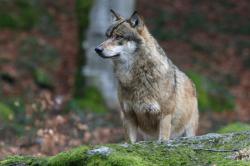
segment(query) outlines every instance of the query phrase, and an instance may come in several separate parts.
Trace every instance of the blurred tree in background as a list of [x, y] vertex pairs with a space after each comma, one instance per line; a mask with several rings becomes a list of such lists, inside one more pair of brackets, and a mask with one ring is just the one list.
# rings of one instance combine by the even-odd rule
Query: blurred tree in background
[[[8, 154], [18, 153], [40, 155], [50, 155], [66, 149], [86, 143], [96, 143], [118, 142], [122, 141], [123, 137], [118, 111], [110, 111], [106, 105], [100, 91], [94, 87], [86, 87], [86, 81], [82, 74], [82, 69], [86, 61], [82, 47], [82, 43], [86, 37], [86, 31], [89, 25], [89, 15], [94, 1], [90, 0], [61, 1], [39, 0], [0, 0], [0, 7], [0, 151], [0, 158]], [[250, 37], [250, 14], [250, 2], [246, 0], [239, 1], [231, 0], [202, 1], [196, 0], [159, 0], [155, 1], [137, 0], [137, 9], [144, 18], [147, 26], [166, 51], [175, 64], [187, 73], [191, 79], [195, 82], [198, 94], [201, 116], [199, 133], [203, 133], [221, 128], [225, 124], [235, 121], [250, 122], [250, 116]], [[228, 127], [220, 129], [221, 133], [238, 130], [249, 130], [249, 126], [241, 123], [235, 123]]]

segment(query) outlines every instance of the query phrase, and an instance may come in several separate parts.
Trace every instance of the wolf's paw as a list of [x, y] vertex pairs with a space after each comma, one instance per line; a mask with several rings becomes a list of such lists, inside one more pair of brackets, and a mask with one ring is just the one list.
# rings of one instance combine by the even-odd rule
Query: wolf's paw
[[159, 140], [161, 139], [157, 140], [157, 144], [161, 144], [164, 143], [164, 140]]
[[161, 144], [166, 142], [170, 139], [166, 138], [159, 138], [157, 141], [158, 144]]

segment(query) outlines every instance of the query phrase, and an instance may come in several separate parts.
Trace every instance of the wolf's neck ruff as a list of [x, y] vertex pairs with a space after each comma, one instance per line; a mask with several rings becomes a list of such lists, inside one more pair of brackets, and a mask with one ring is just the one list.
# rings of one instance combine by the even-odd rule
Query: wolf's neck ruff
[[[154, 76], [152, 75], [158, 75], [157, 77], [159, 77], [165, 73], [170, 69], [169, 66], [170, 65], [169, 60], [166, 55], [161, 52], [165, 52], [161, 49], [158, 47], [162, 48], [158, 45], [157, 41], [151, 36], [151, 35], [145, 26], [142, 31], [143, 31], [141, 37], [142, 39], [140, 43], [132, 42], [128, 42], [127, 46], [132, 45], [123, 52], [121, 53], [120, 57], [116, 59], [112, 59], [114, 63], [114, 70], [117, 77], [120, 83], [124, 86], [129, 86], [133, 80], [138, 81], [137, 78], [140, 77], [146, 78], [145, 79], [144, 83], [148, 83], [148, 77], [156, 77]], [[154, 70], [157, 72], [152, 72], [149, 70]], [[150, 88], [155, 88], [152, 86], [147, 86]], [[149, 67], [146, 72], [145, 68], [146, 68]], [[136, 73], [133, 71], [137, 71]]]

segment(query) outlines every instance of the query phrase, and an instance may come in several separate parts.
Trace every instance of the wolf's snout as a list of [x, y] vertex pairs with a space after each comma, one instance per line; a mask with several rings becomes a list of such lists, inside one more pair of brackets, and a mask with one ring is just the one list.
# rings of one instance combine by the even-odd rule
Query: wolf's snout
[[103, 50], [104, 49], [100, 47], [96, 47], [95, 49], [96, 53], [100, 54], [98, 55], [102, 54]]

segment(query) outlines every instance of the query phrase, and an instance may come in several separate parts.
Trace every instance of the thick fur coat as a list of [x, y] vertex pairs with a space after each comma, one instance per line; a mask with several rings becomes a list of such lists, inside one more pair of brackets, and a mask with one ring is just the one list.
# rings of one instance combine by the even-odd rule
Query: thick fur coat
[[155, 138], [161, 141], [181, 136], [194, 136], [198, 126], [198, 111], [196, 91], [193, 82], [181, 71], [176, 67], [166, 55], [164, 51], [157, 42], [151, 35], [140, 17], [135, 12], [130, 18], [126, 20], [112, 11], [115, 19], [114, 23], [108, 28], [106, 35], [109, 38], [96, 48], [96, 52], [101, 56], [105, 58], [111, 58], [114, 64], [114, 71], [118, 81], [118, 93], [120, 104], [122, 108], [121, 115], [123, 121], [127, 139], [132, 142], [136, 142], [137, 132], [141, 132], [145, 139], [150, 138]]

